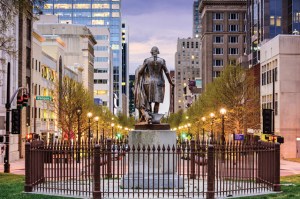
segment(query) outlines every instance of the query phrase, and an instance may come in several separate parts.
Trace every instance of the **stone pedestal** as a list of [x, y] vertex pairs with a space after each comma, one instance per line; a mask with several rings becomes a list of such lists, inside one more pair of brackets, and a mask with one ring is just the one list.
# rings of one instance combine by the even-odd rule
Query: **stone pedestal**
[[[130, 152], [127, 155], [126, 159], [130, 161], [128, 162], [129, 168], [129, 172], [122, 180], [122, 188], [153, 188], [155, 189], [160, 188], [183, 188], [183, 180], [176, 174], [177, 168], [177, 162], [176, 150], [172, 151], [173, 145], [176, 149], [176, 132], [168, 130], [134, 130], [129, 133], [128, 143], [131, 148]], [[133, 152], [132, 148], [133, 144], [135, 146], [135, 150]], [[139, 144], [141, 150], [137, 150]], [[142, 150], [143, 146], [145, 146], [146, 150]], [[168, 152], [168, 145], [171, 148]], [[148, 145], [151, 148], [148, 151]], [[158, 151], [158, 145], [161, 148]], [[163, 151], [163, 146], [165, 147], [165, 151]]]

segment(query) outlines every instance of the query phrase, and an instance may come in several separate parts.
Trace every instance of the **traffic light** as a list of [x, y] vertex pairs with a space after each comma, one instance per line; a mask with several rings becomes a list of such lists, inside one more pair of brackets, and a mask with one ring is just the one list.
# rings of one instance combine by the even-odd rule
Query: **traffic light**
[[273, 120], [273, 110], [271, 109], [263, 109], [263, 133], [266, 134], [273, 134], [273, 128], [272, 130]]
[[116, 135], [117, 139], [119, 139], [120, 140], [122, 136], [122, 134], [121, 133], [117, 133]]
[[23, 94], [23, 101], [22, 105], [23, 107], [27, 107], [28, 106], [28, 102], [29, 96], [28, 94]]
[[20, 134], [21, 126], [20, 113], [20, 109], [12, 109], [12, 134]]
[[17, 98], [17, 107], [18, 109], [22, 109], [23, 105], [23, 96], [22, 95], [18, 95]]
[[284, 137], [280, 136], [277, 137], [277, 142], [281, 144], [285, 143], [284, 142]]

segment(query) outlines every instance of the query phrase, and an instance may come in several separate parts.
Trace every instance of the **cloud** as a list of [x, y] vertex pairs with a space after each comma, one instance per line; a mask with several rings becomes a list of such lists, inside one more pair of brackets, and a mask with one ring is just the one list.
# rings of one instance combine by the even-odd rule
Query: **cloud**
[[[175, 65], [175, 53], [177, 49], [177, 39], [191, 37], [192, 35], [193, 9], [193, 0], [123, 0], [122, 7], [122, 19], [124, 19], [129, 28], [129, 73], [133, 75], [136, 68], [143, 63], [144, 59], [150, 57], [150, 51], [153, 46], [159, 46], [160, 54], [159, 56], [165, 59], [169, 70], [174, 69]], [[160, 105], [159, 113], [167, 113], [169, 108], [170, 92], [169, 85], [166, 80], [166, 90], [164, 103]]]
[[150, 56], [150, 50], [152, 46], [158, 46], [161, 52], [160, 57], [165, 59], [169, 68], [174, 68], [175, 54], [177, 47], [177, 38], [191, 37], [192, 33], [192, 15], [189, 13], [183, 13], [179, 15], [175, 13], [161, 12], [157, 12], [155, 15], [147, 13], [142, 14], [138, 16], [129, 16], [125, 19], [129, 27], [129, 43], [130, 53], [129, 57], [130, 67], [130, 73], [134, 72], [135, 68], [142, 64], [144, 59]]

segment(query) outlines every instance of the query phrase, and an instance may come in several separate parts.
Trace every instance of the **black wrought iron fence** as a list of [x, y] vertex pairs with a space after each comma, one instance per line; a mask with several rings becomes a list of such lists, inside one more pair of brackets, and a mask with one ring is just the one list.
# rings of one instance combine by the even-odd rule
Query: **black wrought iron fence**
[[188, 143], [171, 146], [151, 146], [137, 145], [129, 146], [125, 143], [113, 141], [109, 139], [96, 142], [84, 142], [80, 143], [62, 142], [47, 144], [40, 142], [26, 143], [25, 178], [25, 192], [33, 192], [60, 195], [101, 198], [209, 198], [233, 196], [239, 196], [254, 193], [265, 193], [269, 191], [280, 191], [280, 146], [275, 143], [252, 143], [248, 144], [239, 142], [222, 144], [215, 143], [210, 145], [192, 140]]

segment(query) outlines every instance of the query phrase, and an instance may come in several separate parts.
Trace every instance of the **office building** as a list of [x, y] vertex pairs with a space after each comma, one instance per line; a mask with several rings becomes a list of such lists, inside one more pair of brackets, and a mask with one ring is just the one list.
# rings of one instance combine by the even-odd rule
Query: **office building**
[[52, 36], [58, 35], [65, 43], [65, 49], [64, 64], [69, 67], [79, 67], [83, 68], [83, 85], [92, 96], [94, 92], [94, 83], [97, 84], [97, 79], [94, 79], [94, 46], [96, 43], [96, 41], [90, 30], [84, 25], [62, 24], [51, 24], [45, 23], [43, 24], [37, 24], [36, 27], [38, 31], [43, 35], [54, 35]]
[[125, 102], [123, 102], [123, 114], [129, 115], [129, 84], [128, 86], [129, 80], [128, 81], [129, 77], [129, 31], [128, 24], [124, 22], [122, 24], [122, 95]]
[[199, 11], [199, 2], [202, 0], [195, 0], [193, 4], [193, 37], [200, 37], [201, 35], [201, 27], [202, 29], [201, 20], [201, 13]]
[[[299, 80], [300, 50], [299, 48], [300, 44], [300, 35], [278, 35], [261, 46], [261, 71], [260, 76], [262, 77], [260, 82], [261, 84], [261, 91], [260, 95], [261, 99], [261, 108], [273, 109], [275, 112], [275, 135], [279, 135], [284, 137], [284, 144], [281, 145], [281, 158], [300, 158], [300, 111], [298, 107], [300, 106], [300, 84]], [[273, 95], [274, 93], [274, 99], [275, 103], [273, 106]], [[273, 93], [273, 86], [275, 86], [275, 92]], [[275, 81], [273, 84], [273, 73]]]
[[286, 1], [278, 0], [247, 0], [247, 18], [248, 23], [247, 40], [247, 49], [248, 59], [250, 67], [254, 66], [260, 62], [260, 45], [261, 45], [279, 34], [294, 34], [300, 31], [300, 0], [284, 0]]
[[[119, 111], [123, 110], [122, 109], [122, 90], [121, 86], [122, 78], [122, 55], [121, 26], [121, 0], [91, 1], [82, 0], [72, 1], [71, 0], [61, 1], [48, 0], [44, 5], [43, 14], [48, 15], [55, 15], [59, 16], [59, 23], [77, 24], [81, 24], [90, 27], [104, 27], [109, 29], [110, 37], [110, 43], [112, 59], [110, 61], [110, 57], [95, 57], [95, 68], [101, 68], [101, 63], [107, 63], [112, 62], [113, 79], [113, 83], [112, 88], [113, 88], [112, 95], [109, 96], [112, 103], [113, 97], [116, 101], [118, 107], [114, 107]], [[94, 36], [96, 40], [101, 39], [107, 39], [107, 35], [103, 35], [99, 32], [94, 32]], [[102, 47], [99, 47], [99, 49], [95, 49], [95, 51], [103, 51]], [[114, 110], [112, 104], [110, 106], [110, 110]], [[107, 86], [105, 84], [103, 91]]]
[[[70, 78], [78, 82], [83, 83], [84, 78], [83, 74], [84, 68], [76, 64], [77, 59], [74, 59], [74, 64], [73, 66], [65, 64], [69, 61], [68, 53], [70, 54], [66, 41], [65, 43], [59, 35], [47, 35], [43, 36], [35, 30], [33, 32], [32, 61], [31, 69], [32, 82], [31, 89], [32, 91], [30, 101], [32, 105], [31, 110], [31, 119], [30, 130], [26, 132], [26, 134], [35, 133], [39, 135], [45, 142], [49, 142], [54, 141], [55, 136], [61, 138], [61, 133], [58, 128], [58, 121], [57, 110], [52, 100], [54, 96], [53, 89], [54, 91], [58, 80], [59, 81], [66, 77]], [[83, 50], [81, 54], [86, 54]]]
[[245, 53], [246, 47], [246, 26], [247, 22], [246, 17], [246, 0], [225, 1], [217, 0], [202, 0], [199, 5], [199, 11], [202, 16], [202, 70], [203, 68], [202, 78], [203, 88], [215, 78], [220, 76], [224, 67], [229, 64], [235, 64], [238, 58]]
[[[200, 91], [194, 92], [189, 88], [190, 82], [193, 82], [197, 80], [201, 82], [201, 55], [200, 50], [201, 52], [201, 40], [198, 38], [188, 38], [186, 39], [178, 39], [177, 44], [177, 51], [175, 55], [175, 84], [174, 103], [175, 107], [174, 108], [175, 112], [181, 109], [186, 110], [192, 104], [195, 99], [195, 97]], [[200, 83], [199, 88], [202, 88], [202, 83]]]
[[[169, 113], [175, 113], [174, 110], [175, 103], [174, 99], [175, 95], [175, 87], [173, 91], [172, 88], [173, 88], [170, 84], [170, 102]], [[176, 81], [175, 83], [175, 72], [174, 70], [170, 70], [170, 76], [173, 84], [175, 85]]]

